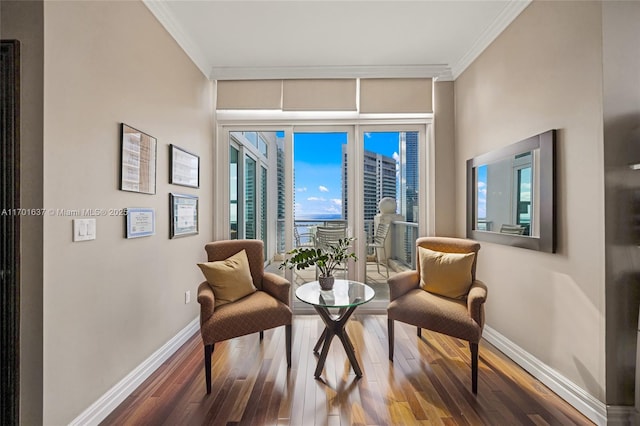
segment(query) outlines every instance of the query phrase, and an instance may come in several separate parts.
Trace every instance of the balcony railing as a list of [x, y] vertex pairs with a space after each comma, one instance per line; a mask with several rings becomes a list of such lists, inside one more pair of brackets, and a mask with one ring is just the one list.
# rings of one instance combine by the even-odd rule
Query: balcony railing
[[[413, 222], [393, 221], [387, 238], [391, 238], [391, 250], [389, 257], [407, 268], [415, 269], [415, 261], [416, 257], [415, 248], [415, 242], [418, 237], [418, 224]], [[311, 242], [309, 235], [313, 233], [311, 230], [313, 226], [326, 226], [339, 221], [333, 220], [296, 220], [294, 225], [297, 229], [299, 235], [301, 244], [307, 244]], [[278, 236], [277, 240], [278, 248], [278, 253], [285, 253], [284, 234], [284, 220], [278, 220], [277, 226]], [[373, 241], [374, 229], [374, 222], [371, 220], [364, 223], [366, 239], [367, 243]], [[373, 253], [366, 253], [369, 255]]]
[[415, 269], [415, 261], [416, 257], [415, 248], [416, 240], [418, 237], [418, 224], [413, 222], [393, 221], [390, 234], [392, 243], [392, 252], [390, 257], [405, 266], [411, 269]]

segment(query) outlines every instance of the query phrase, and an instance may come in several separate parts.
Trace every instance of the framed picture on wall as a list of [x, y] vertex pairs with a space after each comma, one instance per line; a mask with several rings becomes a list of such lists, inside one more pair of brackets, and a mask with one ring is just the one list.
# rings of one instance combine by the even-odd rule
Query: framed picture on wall
[[151, 236], [155, 234], [155, 210], [152, 208], [127, 208], [126, 221], [126, 234], [125, 236], [127, 239], [132, 238]]
[[181, 194], [170, 193], [170, 239], [179, 237], [198, 234], [198, 204], [199, 200], [197, 196]]
[[169, 183], [179, 185], [197, 188], [199, 188], [199, 156], [174, 145], [169, 144], [170, 152], [169, 158], [170, 160], [170, 166]]
[[156, 194], [156, 167], [157, 139], [149, 135], [121, 122], [121, 147], [120, 190], [149, 194]]

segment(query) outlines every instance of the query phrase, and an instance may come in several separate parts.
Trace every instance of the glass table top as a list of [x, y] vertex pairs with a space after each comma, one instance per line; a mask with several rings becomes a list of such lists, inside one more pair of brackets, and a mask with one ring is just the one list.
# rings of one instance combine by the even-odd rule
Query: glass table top
[[357, 306], [368, 302], [374, 298], [375, 292], [370, 286], [356, 281], [336, 279], [332, 290], [321, 290], [320, 286], [318, 281], [307, 283], [297, 288], [295, 294], [299, 300], [308, 304], [329, 308], [339, 308]]

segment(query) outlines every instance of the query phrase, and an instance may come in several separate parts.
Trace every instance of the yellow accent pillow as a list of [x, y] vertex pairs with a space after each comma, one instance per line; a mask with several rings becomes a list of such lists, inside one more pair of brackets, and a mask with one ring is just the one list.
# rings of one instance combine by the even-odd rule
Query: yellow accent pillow
[[224, 260], [204, 263], [198, 263], [207, 281], [212, 288], [215, 298], [215, 307], [228, 303], [233, 302], [256, 291], [250, 271], [248, 260], [245, 249]]
[[429, 292], [451, 298], [462, 298], [466, 296], [472, 283], [472, 276], [471, 272], [474, 259], [476, 253], [446, 253], [430, 250], [419, 246], [419, 257], [421, 272], [421, 278], [420, 287]]

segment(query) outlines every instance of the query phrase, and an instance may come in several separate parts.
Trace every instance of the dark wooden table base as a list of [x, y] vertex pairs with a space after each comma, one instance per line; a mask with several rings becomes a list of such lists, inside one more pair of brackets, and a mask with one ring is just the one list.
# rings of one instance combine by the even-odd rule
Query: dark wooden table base
[[347, 322], [355, 310], [357, 306], [340, 309], [337, 317], [334, 317], [327, 308], [319, 306], [314, 307], [325, 324], [325, 328], [314, 348], [313, 352], [317, 355], [320, 348], [322, 345], [322, 350], [320, 354], [314, 376], [317, 380], [320, 376], [324, 367], [330, 345], [334, 336], [337, 336], [341, 341], [351, 365], [357, 378], [362, 378], [362, 372], [355, 355], [353, 344], [349, 338], [345, 328]]

